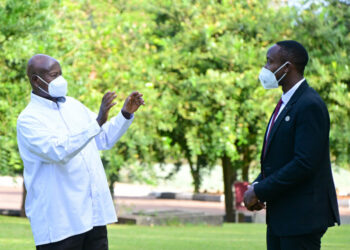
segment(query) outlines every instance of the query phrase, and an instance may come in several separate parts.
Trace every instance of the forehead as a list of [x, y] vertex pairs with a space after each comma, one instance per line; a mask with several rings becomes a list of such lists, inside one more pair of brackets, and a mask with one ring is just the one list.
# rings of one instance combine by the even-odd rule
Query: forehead
[[49, 60], [45, 60], [41, 61], [39, 65], [37, 65], [38, 69], [39, 72], [44, 74], [47, 73], [54, 72], [58, 71], [57, 72], [61, 71], [61, 69], [60, 65], [57, 60], [47, 59]]
[[48, 71], [61, 71], [61, 68], [59, 63], [57, 62], [59, 61], [54, 60], [56, 61], [51, 61], [48, 65]]
[[267, 58], [274, 60], [278, 60], [281, 58], [281, 54], [280, 47], [278, 45], [274, 45], [268, 50], [267, 54]]

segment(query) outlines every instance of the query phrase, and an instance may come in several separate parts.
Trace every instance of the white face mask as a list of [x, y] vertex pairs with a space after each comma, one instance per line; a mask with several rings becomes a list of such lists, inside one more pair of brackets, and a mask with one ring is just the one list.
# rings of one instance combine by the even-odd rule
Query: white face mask
[[282, 68], [287, 64], [291, 62], [287, 61], [274, 72], [272, 72], [268, 69], [264, 67], [261, 70], [259, 75], [259, 79], [262, 85], [265, 89], [269, 89], [278, 88], [278, 83], [284, 78], [287, 73], [283, 74], [283, 75], [278, 81], [276, 78], [275, 74]]
[[67, 81], [61, 75], [56, 78], [49, 83], [48, 83], [40, 77], [41, 76], [36, 75], [40, 80], [46, 84], [47, 84], [48, 88], [48, 92], [38, 86], [38, 88], [50, 96], [55, 98], [62, 97], [66, 96], [67, 92]]

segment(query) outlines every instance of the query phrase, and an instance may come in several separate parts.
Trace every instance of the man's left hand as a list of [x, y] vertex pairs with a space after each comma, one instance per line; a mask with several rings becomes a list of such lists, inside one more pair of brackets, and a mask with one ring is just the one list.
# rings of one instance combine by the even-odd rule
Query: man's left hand
[[134, 92], [132, 92], [127, 98], [124, 103], [124, 105], [122, 109], [123, 110], [131, 114], [137, 111], [140, 106], [145, 104], [143, 99], [142, 96], [144, 96], [140, 93], [136, 91]]
[[247, 191], [244, 194], [244, 203], [247, 209], [251, 211], [253, 211], [255, 206], [260, 203], [256, 195], [255, 194], [254, 189], [252, 184], [251, 186], [249, 186]]

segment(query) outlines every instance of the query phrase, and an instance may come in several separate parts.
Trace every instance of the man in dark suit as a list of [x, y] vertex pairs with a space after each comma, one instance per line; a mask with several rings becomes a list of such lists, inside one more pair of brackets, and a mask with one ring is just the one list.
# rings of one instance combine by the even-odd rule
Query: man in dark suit
[[260, 81], [266, 89], [282, 87], [283, 94], [270, 119], [265, 135], [261, 156], [261, 172], [245, 194], [245, 205], [250, 210], [260, 210], [266, 206], [267, 236], [267, 249], [320, 249], [321, 239], [328, 227], [340, 224], [338, 206], [331, 168], [329, 148], [329, 139], [330, 121], [327, 107], [316, 91], [309, 86], [303, 75], [308, 61], [308, 54], [304, 47], [296, 41], [281, 41], [272, 46], [267, 53], [267, 62], [259, 76]]

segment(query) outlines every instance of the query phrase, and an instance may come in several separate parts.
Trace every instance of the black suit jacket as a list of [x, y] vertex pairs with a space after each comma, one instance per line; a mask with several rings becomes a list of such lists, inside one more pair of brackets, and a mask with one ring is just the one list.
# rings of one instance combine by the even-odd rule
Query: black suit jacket
[[330, 122], [327, 107], [317, 92], [304, 81], [299, 87], [277, 118], [268, 139], [265, 157], [261, 157], [261, 164], [262, 172], [255, 181], [259, 182], [254, 185], [254, 190], [260, 201], [266, 201], [267, 207], [267, 223], [272, 231], [279, 236], [286, 236], [306, 234], [325, 230], [330, 226], [334, 226], [335, 222], [340, 223], [336, 194], [331, 169], [329, 147], [329, 138]]

